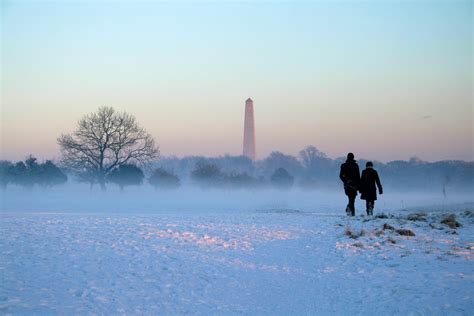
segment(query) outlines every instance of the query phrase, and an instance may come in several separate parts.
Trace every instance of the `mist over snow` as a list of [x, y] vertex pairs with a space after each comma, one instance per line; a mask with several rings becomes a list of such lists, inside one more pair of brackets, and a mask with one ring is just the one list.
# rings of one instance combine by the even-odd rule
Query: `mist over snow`
[[[164, 157], [154, 162], [141, 166], [127, 164], [115, 169], [107, 176], [103, 189], [93, 176], [59, 168], [51, 161], [41, 162], [30, 156], [25, 162], [0, 161], [0, 178], [2, 185], [0, 206], [2, 211], [29, 211], [128, 212], [132, 213], [170, 211], [252, 211], [262, 209], [289, 209], [340, 214], [345, 208], [346, 201], [339, 175], [340, 166], [344, 159], [331, 159], [312, 146], [308, 146], [296, 157], [279, 152], [274, 152], [264, 159], [254, 162], [243, 156], [202, 157], [194, 156], [180, 158]], [[395, 161], [387, 163], [374, 162], [375, 168], [379, 173], [385, 192], [376, 203], [376, 211], [393, 211], [419, 206], [439, 206], [474, 202], [474, 163], [461, 161], [443, 161], [431, 163], [412, 158], [410, 161]], [[356, 206], [361, 211], [365, 209], [364, 203], [358, 197]], [[359, 166], [362, 171], [367, 160], [359, 160]]]
[[[88, 185], [79, 183], [70, 182], [54, 188], [35, 187], [31, 189], [27, 189], [17, 186], [11, 186], [7, 190], [0, 192], [1, 202], [1, 211], [6, 212], [26, 211], [31, 212], [81, 212], [106, 213], [125, 212], [131, 214], [162, 212], [178, 212], [183, 211], [190, 212], [211, 211], [215, 212], [224, 211], [241, 212], [270, 209], [310, 211], [320, 213], [343, 214], [347, 202], [342, 189], [338, 190], [312, 190], [297, 188], [286, 190], [272, 188], [247, 190], [240, 189], [201, 188], [191, 185], [185, 185], [173, 190], [158, 190], [149, 185], [131, 186], [122, 191], [118, 186], [110, 185], [104, 193], [98, 187], [91, 191]], [[393, 192], [389, 192], [379, 197], [376, 207], [376, 211], [396, 211], [412, 207], [439, 206], [437, 207], [473, 202], [473, 196], [465, 193], [451, 194], [446, 198], [439, 192]], [[360, 215], [365, 209], [365, 201], [357, 199], [356, 206]]]

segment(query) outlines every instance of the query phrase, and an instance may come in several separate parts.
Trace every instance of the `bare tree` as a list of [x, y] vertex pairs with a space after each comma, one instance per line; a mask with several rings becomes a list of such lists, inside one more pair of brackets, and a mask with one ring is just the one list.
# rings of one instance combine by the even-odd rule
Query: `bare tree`
[[299, 157], [302, 162], [302, 163], [305, 168], [309, 168], [313, 167], [313, 165], [317, 163], [318, 160], [328, 160], [328, 158], [325, 153], [322, 152], [315, 147], [313, 146], [308, 146], [299, 152]]
[[110, 107], [100, 107], [97, 112], [85, 116], [79, 121], [77, 130], [71, 134], [61, 135], [57, 141], [60, 147], [62, 156], [61, 161], [63, 165], [75, 171], [80, 174], [84, 173], [95, 177], [95, 182], [99, 183], [102, 189], [105, 189], [106, 176], [113, 170], [122, 165], [132, 163], [143, 164], [158, 157], [160, 152], [151, 135], [138, 125], [134, 116], [126, 113], [119, 113]]

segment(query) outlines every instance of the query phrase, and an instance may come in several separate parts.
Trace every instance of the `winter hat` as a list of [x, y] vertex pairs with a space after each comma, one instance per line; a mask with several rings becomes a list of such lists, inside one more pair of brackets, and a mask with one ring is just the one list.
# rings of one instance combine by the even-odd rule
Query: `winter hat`
[[366, 164], [366, 167], [373, 167], [373, 163], [370, 161], [369, 160]]
[[347, 160], [354, 160], [354, 154], [350, 152], [350, 153], [347, 154]]

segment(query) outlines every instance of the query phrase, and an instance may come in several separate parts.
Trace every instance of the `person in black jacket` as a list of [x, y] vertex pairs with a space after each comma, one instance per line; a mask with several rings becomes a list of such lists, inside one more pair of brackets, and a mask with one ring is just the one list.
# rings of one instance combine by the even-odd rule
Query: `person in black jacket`
[[340, 173], [339, 177], [344, 184], [344, 189], [349, 201], [346, 210], [347, 215], [351, 216], [355, 216], [355, 201], [357, 194], [358, 189], [360, 180], [360, 174], [359, 167], [354, 158], [354, 153], [348, 153], [346, 162], [341, 165]]
[[373, 211], [375, 202], [377, 199], [376, 185], [380, 194], [383, 194], [383, 189], [377, 171], [373, 167], [373, 163], [369, 161], [366, 164], [366, 169], [362, 173], [359, 189], [361, 193], [361, 199], [366, 200], [366, 205], [367, 215], [373, 215]]

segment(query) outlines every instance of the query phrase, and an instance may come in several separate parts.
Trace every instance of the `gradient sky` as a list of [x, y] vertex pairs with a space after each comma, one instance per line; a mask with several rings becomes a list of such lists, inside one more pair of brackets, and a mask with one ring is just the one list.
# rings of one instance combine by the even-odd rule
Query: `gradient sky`
[[262, 158], [274, 149], [293, 154], [311, 143], [332, 157], [341, 156], [352, 150], [358, 157], [386, 161], [416, 156], [429, 161], [448, 159], [474, 160], [473, 137], [473, 1], [407, 1], [201, 2], [61, 1], [1, 1], [1, 159], [20, 159], [31, 153], [41, 158], [58, 158], [56, 139], [61, 133], [72, 132], [79, 118], [105, 104], [129, 112], [155, 137], [164, 155], [207, 155], [242, 154], [244, 101], [252, 96], [255, 106], [258, 157]]

